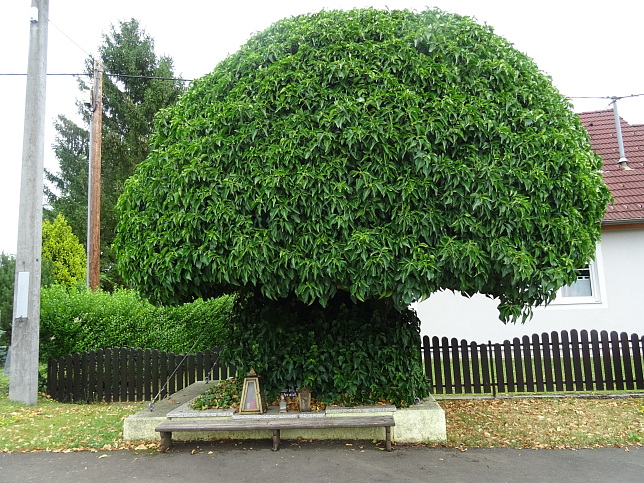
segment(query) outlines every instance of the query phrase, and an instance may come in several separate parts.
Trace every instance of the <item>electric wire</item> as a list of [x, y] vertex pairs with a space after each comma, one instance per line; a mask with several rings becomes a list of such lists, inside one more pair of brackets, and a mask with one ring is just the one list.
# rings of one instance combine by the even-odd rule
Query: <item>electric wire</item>
[[[191, 82], [195, 79], [189, 79], [170, 77], [135, 75], [114, 73], [104, 72], [103, 75], [108, 77], [129, 78], [135, 78], [155, 80], [163, 80], [172, 81]], [[90, 77], [93, 75], [89, 73], [48, 73], [47, 76], [69, 76], [78, 77], [83, 76]], [[0, 76], [27, 76], [27, 73], [0, 73]]]
[[48, 20], [51, 25], [55, 28], [70, 41], [83, 52], [90, 57], [90, 59], [94, 60], [92, 55], [90, 54], [82, 47], [68, 35], [53, 22], [52, 21], [50, 17]]
[[[154, 80], [159, 80], [183, 82], [192, 82], [196, 79], [188, 79], [172, 77], [151, 76], [143, 75], [137, 75], [114, 73], [104, 72], [103, 76], [122, 78], [136, 78]], [[644, 93], [637, 94], [634, 94], [618, 96], [565, 96], [569, 99], [605, 99], [613, 101], [631, 98], [643, 97]], [[76, 77], [81, 76], [92, 76], [88, 73], [48, 73], [47, 76], [72, 76]], [[26, 76], [26, 73], [0, 73], [0, 76]]]
[[[163, 80], [183, 82], [191, 82], [195, 79], [190, 79], [137, 75], [110, 73], [105, 72], [102, 74], [109, 77], [130, 78], [137, 78], [155, 80]], [[639, 97], [644, 96], [644, 93], [621, 96], [567, 96], [568, 99], [610, 99], [614, 102], [621, 99]], [[55, 28], [79, 49], [89, 57], [92, 62], [94, 61], [93, 55], [89, 53], [73, 39], [60, 28], [49, 18], [48, 21]], [[91, 74], [85, 73], [77, 74], [57, 73], [45, 74], [50, 76], [90, 76]], [[0, 73], [0, 76], [25, 76], [28, 74], [12, 73]]]

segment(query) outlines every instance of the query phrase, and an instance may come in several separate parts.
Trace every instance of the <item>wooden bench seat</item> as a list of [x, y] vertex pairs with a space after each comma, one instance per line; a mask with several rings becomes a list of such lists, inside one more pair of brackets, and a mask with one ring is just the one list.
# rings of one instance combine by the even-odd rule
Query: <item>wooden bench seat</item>
[[172, 432], [223, 431], [266, 430], [272, 430], [273, 451], [279, 450], [280, 440], [280, 429], [316, 429], [341, 428], [384, 427], [386, 434], [386, 450], [391, 452], [391, 427], [395, 425], [393, 415], [383, 416], [345, 417], [277, 418], [256, 418], [248, 417], [237, 419], [229, 419], [167, 420], [156, 427], [155, 431], [160, 433], [161, 439], [161, 451], [165, 453], [172, 443]]

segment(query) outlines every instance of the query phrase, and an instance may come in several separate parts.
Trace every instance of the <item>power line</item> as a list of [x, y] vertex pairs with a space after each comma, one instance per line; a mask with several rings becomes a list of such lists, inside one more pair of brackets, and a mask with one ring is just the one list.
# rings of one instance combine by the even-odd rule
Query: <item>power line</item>
[[[157, 80], [162, 80], [186, 82], [191, 82], [196, 79], [188, 79], [169, 77], [138, 75], [134, 75], [114, 73], [104, 73], [104, 76], [122, 78], [135, 78]], [[639, 94], [633, 94], [621, 96], [565, 96], [569, 99], [600, 99], [617, 100], [640, 97], [644, 96], [644, 92]], [[48, 73], [47, 76], [91, 76], [91, 74], [85, 73]], [[0, 76], [26, 76], [26, 73], [0, 73]]]
[[571, 99], [603, 99], [618, 100], [627, 98], [631, 98], [644, 96], [644, 92], [640, 94], [634, 94], [622, 96], [574, 96], [568, 97]]
[[[138, 75], [134, 75], [111, 73], [104, 72], [103, 75], [110, 77], [127, 78], [137, 78], [155, 80], [163, 80], [185, 82], [191, 82], [195, 79], [188, 79], [164, 77]], [[624, 99], [644, 96], [644, 92], [640, 94], [634, 94], [623, 96], [566, 96], [570, 99], [609, 99], [613, 101]], [[60, 28], [49, 19], [49, 23], [51, 24], [61, 33], [92, 60], [94, 60], [93, 56], [84, 49]], [[87, 73], [77, 74], [53, 73], [45, 75], [58, 76], [86, 76], [90, 77], [93, 75]], [[0, 73], [0, 76], [25, 76], [28, 74], [20, 74], [8, 73], [6, 74]]]
[[[79, 74], [67, 73], [48, 73], [45, 75], [50, 76], [88, 76], [91, 74], [83, 73]], [[28, 74], [24, 73], [0, 73], [0, 76], [25, 76]]]
[[93, 60], [93, 56], [90, 54], [84, 49], [76, 42], [61, 29], [55, 24], [51, 21], [51, 18], [49, 18], [49, 23], [52, 25], [78, 48], [87, 55]]
[[[182, 81], [180, 82], [191, 82], [195, 79], [188, 79], [168, 77], [153, 76], [137, 75], [133, 75], [113, 73], [104, 73], [104, 75], [109, 77], [128, 78], [137, 78], [155, 80]], [[91, 77], [91, 74], [87, 73], [48, 73], [47, 76], [84, 76]], [[0, 73], [0, 76], [26, 76], [26, 73]]]
[[187, 82], [191, 82], [195, 79], [172, 78], [170, 77], [149, 76], [139, 75], [117, 74], [113, 73], [105, 73], [105, 75], [110, 77], [131, 78], [137, 78], [157, 80], [165, 80], [176, 81]]

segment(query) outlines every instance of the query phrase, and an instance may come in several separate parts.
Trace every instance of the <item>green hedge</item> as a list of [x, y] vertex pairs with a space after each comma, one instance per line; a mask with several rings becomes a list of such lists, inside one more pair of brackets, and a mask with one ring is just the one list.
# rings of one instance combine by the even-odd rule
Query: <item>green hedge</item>
[[306, 386], [312, 390], [313, 397], [325, 403], [360, 404], [384, 400], [398, 406], [413, 404], [416, 397], [423, 399], [429, 394], [430, 384], [424, 374], [420, 361], [420, 322], [414, 310], [397, 310], [390, 298], [353, 303], [348, 295], [336, 295], [326, 307], [305, 304], [292, 297], [286, 300], [272, 301], [259, 295], [248, 294], [240, 299], [225, 337], [227, 342], [223, 349], [222, 357], [228, 362], [234, 364], [242, 374], [252, 368], [262, 376], [268, 398], [273, 399], [285, 388]]
[[207, 300], [199, 300], [178, 306], [154, 306], [131, 290], [119, 289], [111, 293], [100, 291], [94, 292], [81, 288], [67, 289], [58, 285], [42, 289], [41, 296], [40, 344], [40, 357], [43, 361], [75, 352], [110, 347], [142, 347], [182, 353], [198, 351], [220, 345], [222, 341], [223, 326], [230, 316], [233, 298], [228, 296]]

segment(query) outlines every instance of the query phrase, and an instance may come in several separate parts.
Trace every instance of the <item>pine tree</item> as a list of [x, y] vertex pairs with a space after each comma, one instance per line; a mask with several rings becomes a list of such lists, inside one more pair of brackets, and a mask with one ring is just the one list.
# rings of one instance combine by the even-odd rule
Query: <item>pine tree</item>
[[[115, 270], [111, 270], [115, 263], [111, 248], [114, 239], [116, 222], [115, 204], [123, 189], [125, 180], [132, 175], [137, 164], [147, 157], [148, 149], [147, 139], [152, 129], [154, 117], [159, 110], [174, 103], [184, 90], [183, 82], [174, 79], [173, 60], [167, 56], [157, 56], [154, 51], [154, 39], [141, 28], [139, 21], [132, 19], [112, 26], [109, 34], [103, 35], [103, 43], [98, 49], [105, 73], [103, 81], [102, 182], [101, 193], [101, 266], [103, 287], [108, 288], [121, 282]], [[55, 124], [57, 135], [53, 149], [60, 164], [59, 173], [46, 172], [46, 177], [51, 185], [44, 190], [48, 203], [47, 217], [52, 219], [59, 214], [63, 214], [80, 240], [86, 243], [87, 217], [87, 189], [90, 111], [79, 101], [78, 106], [83, 122], [81, 127], [65, 116], [59, 116]], [[90, 79], [93, 71], [93, 58], [88, 58], [85, 63], [85, 69]], [[89, 89], [88, 83], [80, 79], [79, 88], [84, 91]]]

